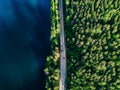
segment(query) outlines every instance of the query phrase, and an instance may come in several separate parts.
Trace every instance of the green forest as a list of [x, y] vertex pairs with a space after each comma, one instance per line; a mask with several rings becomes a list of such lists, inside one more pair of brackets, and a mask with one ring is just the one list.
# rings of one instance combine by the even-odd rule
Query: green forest
[[[64, 5], [64, 16], [65, 24], [64, 22], [65, 28], [66, 41], [67, 63], [67, 90], [120, 90], [120, 1], [118, 0], [65, 0]], [[60, 56], [59, 52], [60, 44], [60, 25], [59, 20], [60, 22], [59, 13], [59, 1], [57, 0], [51, 0], [51, 33], [52, 51], [52, 55], [47, 58], [47, 63], [45, 71], [47, 76], [46, 85], [47, 90], [58, 90], [59, 88], [59, 75], [60, 71], [59, 67], [60, 67], [59, 63], [60, 59], [59, 56]]]

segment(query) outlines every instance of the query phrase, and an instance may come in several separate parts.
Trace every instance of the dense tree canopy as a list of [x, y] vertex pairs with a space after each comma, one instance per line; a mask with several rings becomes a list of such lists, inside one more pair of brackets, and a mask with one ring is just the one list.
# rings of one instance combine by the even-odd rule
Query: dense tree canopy
[[[67, 90], [119, 90], [120, 88], [120, 1], [118, 0], [67, 0], [64, 4], [65, 8], [65, 30], [66, 34], [67, 54], [67, 63], [68, 61], [67, 67], [68, 69], [67, 74], [68, 72], [67, 81]], [[50, 73], [48, 73], [48, 80], [47, 87], [52, 88], [56, 90], [58, 89], [59, 71], [58, 66], [59, 66], [58, 62], [59, 58], [59, 21], [58, 12], [59, 14], [58, 7], [58, 0], [51, 0], [51, 6], [52, 4], [51, 10], [52, 24], [51, 39], [53, 43], [53, 55], [48, 58], [48, 64], [46, 65], [50, 66], [45, 70]]]

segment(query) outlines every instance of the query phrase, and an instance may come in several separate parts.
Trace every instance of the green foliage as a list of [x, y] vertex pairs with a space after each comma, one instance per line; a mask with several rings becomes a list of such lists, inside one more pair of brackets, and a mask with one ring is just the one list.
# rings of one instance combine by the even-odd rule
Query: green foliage
[[119, 0], [72, 0], [67, 0], [66, 3], [66, 15], [65, 13], [66, 19], [65, 27], [66, 32], [67, 48], [68, 71], [68, 75], [67, 84], [68, 85], [67, 89], [70, 90], [119, 90], [120, 88], [120, 4]]
[[58, 65], [59, 61], [58, 63], [59, 57], [59, 43], [60, 29], [59, 22], [58, 7], [58, 0], [51, 0], [51, 36], [52, 50], [52, 55], [47, 58], [47, 62], [45, 71], [47, 75], [46, 86], [47, 90], [58, 90], [59, 86], [58, 88], [59, 84], [59, 66], [58, 68], [59, 63]]
[[[68, 67], [67, 75], [68, 73], [67, 80], [67, 90], [120, 90], [120, 1], [118, 0], [66, 0], [65, 3], [65, 30], [66, 34], [67, 54], [67, 69]], [[60, 28], [59, 23], [58, 0], [51, 0], [51, 19], [52, 23], [51, 30], [52, 52], [52, 55], [48, 57], [47, 62], [47, 67], [45, 70], [48, 78], [47, 79], [47, 85], [46, 83], [47, 90], [58, 90], [59, 76], [59, 41]]]

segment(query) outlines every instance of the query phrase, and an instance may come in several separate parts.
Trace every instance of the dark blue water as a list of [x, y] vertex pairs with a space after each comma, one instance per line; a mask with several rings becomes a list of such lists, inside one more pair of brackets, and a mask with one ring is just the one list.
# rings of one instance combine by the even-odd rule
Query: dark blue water
[[50, 1], [48, 0], [0, 0], [0, 90], [43, 90], [45, 77], [43, 70], [45, 66], [46, 58], [46, 56], [50, 54], [50, 5]]

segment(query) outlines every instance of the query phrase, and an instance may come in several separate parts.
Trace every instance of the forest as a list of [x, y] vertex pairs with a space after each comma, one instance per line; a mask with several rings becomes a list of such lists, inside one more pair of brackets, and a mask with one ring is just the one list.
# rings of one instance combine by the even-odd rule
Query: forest
[[[118, 0], [65, 0], [64, 5], [64, 16], [65, 24], [64, 22], [65, 28], [66, 42], [67, 64], [67, 90], [120, 90], [120, 1]], [[52, 51], [52, 55], [47, 58], [47, 63], [45, 71], [47, 75], [47, 77], [46, 86], [47, 90], [57, 90], [59, 89], [60, 67], [59, 62], [60, 64], [60, 53], [59, 55], [60, 49], [59, 51], [60, 45], [60, 25], [59, 20], [60, 22], [59, 11], [59, 0], [51, 0], [51, 33]]]

